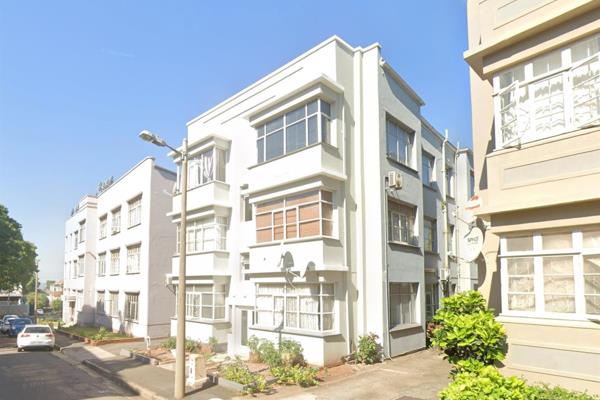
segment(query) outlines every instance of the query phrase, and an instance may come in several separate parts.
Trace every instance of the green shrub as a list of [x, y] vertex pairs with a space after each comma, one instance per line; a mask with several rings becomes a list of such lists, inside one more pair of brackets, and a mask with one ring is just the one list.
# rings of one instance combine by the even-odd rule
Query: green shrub
[[470, 291], [463, 292], [447, 297], [442, 300], [442, 306], [433, 318], [433, 321], [439, 323], [443, 323], [444, 315], [448, 313], [453, 314], [473, 314], [482, 311], [488, 311], [485, 299], [483, 297], [480, 292], [472, 290]]
[[596, 400], [600, 399], [600, 396], [593, 396], [585, 393], [570, 391], [560, 387], [538, 386], [531, 386], [529, 393], [529, 399], [534, 400]]
[[226, 379], [240, 384], [249, 386], [246, 390], [247, 393], [251, 393], [268, 392], [269, 387], [264, 376], [250, 372], [244, 363], [237, 356], [235, 361], [231, 363], [222, 366], [219, 371], [221, 376]]
[[208, 340], [208, 345], [212, 347], [216, 346], [219, 343], [217, 338], [213, 336], [210, 336]]
[[270, 368], [282, 365], [281, 355], [275, 346], [274, 343], [268, 340], [261, 340], [258, 347], [258, 351], [259, 359], [263, 362], [269, 365]]
[[486, 365], [480, 361], [473, 359], [466, 360], [461, 360], [457, 362], [451, 372], [451, 375], [454, 376], [460, 373], [465, 373], [463, 372], [469, 373], [478, 374]]
[[360, 336], [359, 339], [358, 348], [356, 352], [356, 360], [361, 363], [368, 364], [373, 364], [381, 361], [382, 357], [382, 346], [376, 341], [380, 338], [374, 333], [369, 333], [368, 335]]
[[304, 365], [303, 349], [299, 342], [289, 339], [285, 339], [280, 342], [279, 346], [279, 350], [281, 361], [283, 365]]
[[[185, 351], [191, 353], [198, 349], [200, 347], [201, 343], [190, 339], [186, 339], [185, 342]], [[167, 349], [167, 350], [171, 350], [176, 349], [176, 341], [177, 343], [176, 337], [172, 336], [173, 337], [169, 337], [163, 344], [163, 347]]]
[[270, 372], [275, 377], [280, 384], [291, 385], [297, 384], [302, 387], [315, 386], [318, 382], [316, 377], [320, 369], [308, 367], [298, 364], [295, 365], [286, 365], [271, 368]]
[[501, 400], [530, 400], [529, 393], [530, 389], [523, 380], [516, 377], [505, 377], [498, 372], [493, 366], [486, 366], [476, 373], [467, 371], [456, 374], [453, 381], [443, 390], [439, 394], [440, 400], [478, 400], [482, 399]]
[[107, 329], [103, 326], [99, 328], [98, 332], [94, 335], [92, 337], [93, 340], [97, 340], [98, 341], [106, 339], [108, 335], [108, 333]]
[[250, 351], [254, 353], [258, 353], [258, 348], [260, 344], [260, 340], [254, 335], [253, 335], [249, 337], [247, 341], [247, 345]]
[[54, 299], [51, 304], [52, 308], [54, 311], [58, 312], [62, 311], [63, 304], [62, 300], [57, 298], [58, 299]]
[[473, 359], [489, 365], [504, 358], [506, 338], [504, 327], [500, 323], [496, 322], [491, 312], [480, 311], [473, 314], [446, 314], [444, 321], [438, 328], [433, 331], [432, 344], [439, 347], [443, 351], [450, 362], [454, 364], [461, 360]]

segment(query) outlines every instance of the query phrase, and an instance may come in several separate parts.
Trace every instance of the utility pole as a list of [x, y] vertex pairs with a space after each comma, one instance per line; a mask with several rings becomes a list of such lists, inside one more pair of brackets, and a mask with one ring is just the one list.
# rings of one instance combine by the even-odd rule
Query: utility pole
[[37, 302], [38, 292], [38, 283], [39, 263], [39, 259], [36, 259], [35, 283], [34, 307], [34, 322], [37, 323], [37, 308], [38, 300]]

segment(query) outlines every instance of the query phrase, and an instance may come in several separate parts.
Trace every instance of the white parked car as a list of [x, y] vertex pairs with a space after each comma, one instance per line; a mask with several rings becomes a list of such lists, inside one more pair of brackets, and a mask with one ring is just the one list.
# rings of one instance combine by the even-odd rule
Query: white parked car
[[51, 350], [53, 349], [55, 342], [55, 337], [49, 325], [26, 325], [22, 331], [17, 335], [17, 347], [19, 352], [26, 348], [42, 347]]

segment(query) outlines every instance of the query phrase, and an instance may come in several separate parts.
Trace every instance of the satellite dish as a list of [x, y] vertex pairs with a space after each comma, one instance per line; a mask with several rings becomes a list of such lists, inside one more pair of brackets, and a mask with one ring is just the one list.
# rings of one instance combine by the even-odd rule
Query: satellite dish
[[294, 266], [294, 260], [292, 254], [288, 251], [287, 251], [281, 255], [280, 264], [282, 271], [286, 272], [290, 272], [291, 270]]
[[484, 238], [483, 233], [478, 227], [473, 227], [464, 237], [465, 248], [465, 252], [464, 259], [468, 262], [473, 262], [478, 257], [481, 252], [483, 245]]

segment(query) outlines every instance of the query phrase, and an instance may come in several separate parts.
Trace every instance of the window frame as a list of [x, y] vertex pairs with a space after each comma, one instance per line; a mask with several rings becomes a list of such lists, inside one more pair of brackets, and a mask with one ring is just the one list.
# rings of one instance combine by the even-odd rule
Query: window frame
[[[500, 238], [500, 257], [502, 315], [511, 316], [520, 316], [536, 318], [548, 318], [579, 321], [598, 318], [600, 314], [591, 314], [587, 312], [585, 301], [585, 284], [584, 261], [587, 256], [600, 256], [600, 246], [594, 247], [583, 247], [583, 233], [589, 231], [588, 227], [581, 228], [575, 227], [568, 227], [560, 230], [561, 233], [569, 232], [571, 236], [571, 246], [563, 249], [543, 249], [543, 235], [555, 233], [551, 231], [535, 231], [531, 232], [506, 234]], [[544, 269], [543, 260], [550, 257], [572, 257], [575, 313], [545, 311]], [[510, 310], [508, 306], [509, 282], [508, 261], [513, 258], [533, 258], [533, 291], [535, 302], [533, 311]], [[508, 251], [507, 239], [514, 237], [533, 237], [531, 250], [524, 250]], [[594, 227], [597, 232], [600, 227]]]
[[[428, 217], [424, 217], [423, 222], [423, 247], [424, 251], [431, 253], [439, 253], [437, 221], [437, 219], [430, 218]], [[431, 240], [429, 240], [428, 235], [428, 230], [430, 231], [431, 236]], [[428, 242], [431, 242], [431, 248], [428, 247]], [[428, 225], [429, 223], [431, 228], [428, 229]]]
[[[284, 112], [263, 122], [255, 128], [257, 135], [256, 139], [257, 161], [257, 165], [263, 164], [321, 143], [331, 144], [331, 132], [333, 104], [321, 98], [315, 98], [300, 105], [291, 107]], [[288, 150], [287, 142], [288, 128], [296, 125], [302, 122], [304, 123], [304, 145], [293, 149]], [[282, 153], [267, 159], [267, 139], [272, 136], [281, 133], [283, 137]], [[313, 143], [309, 143], [310, 139], [309, 134], [309, 119], [316, 116], [316, 121], [317, 137]], [[304, 108], [304, 116], [288, 123], [287, 119], [289, 114], [301, 109]], [[281, 127], [274, 128], [272, 131], [267, 132], [267, 125], [281, 118], [282, 123]], [[317, 106], [316, 111], [309, 113], [309, 106], [316, 102]], [[322, 104], [326, 104], [329, 111], [329, 115]]]
[[[413, 151], [415, 132], [389, 115], [386, 118], [386, 157], [398, 163], [413, 169]], [[393, 153], [388, 152], [390, 145], [390, 138], [394, 139], [396, 151]], [[397, 130], [393, 131], [389, 128], [392, 124]], [[400, 140], [403, 135], [405, 140]], [[404, 157], [400, 157], [402, 153]]]
[[[226, 305], [227, 289], [225, 284], [219, 284], [208, 283], [206, 284], [186, 284], [186, 302], [185, 319], [188, 321], [223, 321], [227, 320], [227, 312]], [[204, 317], [204, 311], [210, 309], [210, 313], [211, 317]], [[198, 288], [211, 288], [206, 292]], [[175, 288], [176, 296], [179, 289], [179, 284]], [[205, 302], [205, 297], [212, 299], [208, 302]], [[218, 309], [222, 312], [221, 316], [218, 315]], [[177, 303], [174, 311], [177, 313]]]
[[105, 214], [99, 218], [99, 239], [101, 240], [106, 238], [107, 236], [108, 221], [107, 214]]
[[[559, 136], [565, 133], [600, 124], [600, 111], [593, 118], [582, 122], [577, 122], [577, 85], [591, 81], [596, 81], [597, 86], [593, 85], [590, 93], [595, 90], [600, 92], [600, 65], [597, 66], [597, 73], [590, 78], [576, 84], [573, 78], [577, 76], [575, 70], [590, 62], [596, 62], [600, 64], [600, 34], [593, 34], [561, 48], [548, 52], [511, 68], [499, 72], [492, 77], [495, 126], [494, 138], [495, 144], [495, 150], [500, 150], [515, 142], [525, 143], [549, 137]], [[538, 118], [540, 107], [536, 108], [536, 100], [541, 100], [536, 97], [535, 89], [544, 83], [552, 80], [560, 82], [561, 89], [553, 94], [551, 86], [548, 91], [548, 97], [562, 96], [561, 102], [557, 103], [548, 102], [546, 106], [550, 113], [542, 113], [542, 118], [550, 118], [557, 113], [555, 109], [562, 113], [562, 127], [552, 127], [552, 118], [549, 127], [546, 131], [539, 131], [535, 123]], [[588, 42], [592, 44], [595, 40], [598, 51], [577, 61], [573, 61], [573, 49]], [[535, 75], [534, 63], [547, 61], [551, 55], [557, 54], [560, 60], [560, 65], [556, 66], [549, 65], [545, 72]], [[503, 131], [510, 124], [515, 124], [514, 131], [506, 140]], [[501, 123], [503, 114], [507, 110], [513, 118], [505, 124]], [[507, 106], [503, 107], [502, 100], [507, 95], [512, 98]], [[595, 99], [600, 105], [600, 99], [590, 94], [584, 103]], [[509, 80], [503, 81], [506, 75], [510, 75]], [[554, 107], [558, 103], [560, 107]]]
[[97, 269], [97, 275], [101, 277], [106, 275], [106, 256], [107, 252], [105, 251], [98, 254]]
[[[198, 218], [186, 222], [186, 252], [189, 254], [194, 254], [221, 251], [227, 251], [227, 237], [229, 229], [229, 218], [215, 215], [213, 216]], [[175, 254], [179, 254], [180, 244], [180, 231], [181, 223], [176, 223], [176, 245]], [[207, 237], [206, 233], [212, 229], [212, 239]], [[212, 248], [206, 244], [213, 242]]]
[[142, 195], [138, 195], [127, 202], [128, 206], [128, 228], [132, 228], [136, 226], [141, 225], [142, 221]]
[[115, 208], [111, 211], [111, 235], [114, 235], [120, 233], [121, 229], [121, 208], [120, 206]]
[[[389, 300], [389, 320], [388, 324], [390, 330], [418, 325], [421, 325], [421, 320], [419, 303], [417, 300], [419, 297], [419, 282], [389, 282], [388, 292]], [[401, 310], [397, 324], [394, 318], [393, 313], [394, 309], [392, 300], [395, 298], [401, 298], [407, 296], [410, 298], [411, 310], [411, 322], [403, 321], [403, 314]], [[408, 293], [403, 293], [395, 292], [392, 290], [394, 286], [402, 287], [402, 285], [407, 285], [410, 289]], [[402, 301], [399, 302], [400, 306], [402, 306]]]
[[[141, 243], [138, 243], [127, 246], [127, 253], [126, 274], [136, 274], [141, 272]], [[137, 250], [137, 254], [135, 253]]]
[[139, 297], [140, 299], [139, 293], [125, 292], [124, 314], [123, 314], [124, 320], [134, 322], [138, 322], [139, 316]]
[[[111, 256], [110, 261], [109, 275], [119, 275], [120, 273], [120, 266], [121, 262], [120, 258], [121, 248], [111, 249], [110, 252]], [[114, 266], [115, 264], [113, 254], [117, 254], [116, 261], [116, 265], [117, 267], [115, 272]]]

